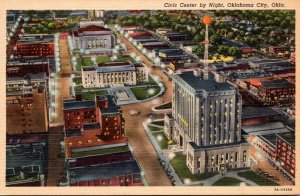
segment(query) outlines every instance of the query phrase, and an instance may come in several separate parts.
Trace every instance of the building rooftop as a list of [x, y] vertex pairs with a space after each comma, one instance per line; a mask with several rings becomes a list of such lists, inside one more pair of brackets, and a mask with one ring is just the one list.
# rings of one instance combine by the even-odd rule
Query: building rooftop
[[208, 92], [219, 91], [233, 90], [235, 87], [235, 86], [227, 82], [219, 83], [215, 81], [213, 75], [211, 74], [209, 74], [209, 79], [205, 80], [204, 80], [202, 76], [200, 76], [198, 77], [193, 74], [193, 71], [188, 71], [180, 74], [174, 75], [181, 79], [188, 85], [192, 87], [193, 89], [198, 90], [204, 90]]
[[94, 71], [97, 69], [93, 66], [82, 66], [82, 70], [85, 71]]
[[93, 123], [91, 124], [83, 124], [83, 130], [89, 130], [100, 129], [101, 128], [99, 123]]
[[24, 34], [18, 41], [17, 43], [26, 43], [30, 44], [39, 43], [45, 43], [54, 42], [54, 35], [48, 34]]
[[64, 109], [62, 110], [71, 110], [80, 109], [91, 108], [95, 108], [95, 102], [93, 101], [71, 101], [69, 100], [65, 101], [64, 99], [63, 103], [63, 107]]
[[23, 81], [27, 79], [31, 80], [32, 81], [37, 80], [41, 81], [39, 80], [47, 80], [47, 77], [45, 72], [40, 72], [35, 74], [29, 73], [28, 73], [23, 77], [16, 76], [12, 77], [7, 77], [6, 80], [7, 82], [14, 81]]
[[7, 156], [6, 159], [6, 168], [12, 168], [26, 166], [37, 165], [41, 165], [42, 163], [42, 159], [41, 152], [37, 152], [33, 153], [28, 153], [19, 155], [17, 154], [13, 154], [13, 156]]
[[261, 83], [262, 86], [266, 88], [291, 88], [295, 87], [294, 85], [285, 80], [273, 80], [271, 81], [265, 81]]
[[49, 59], [48, 58], [38, 57], [22, 57], [20, 58], [16, 58], [9, 60], [8, 60], [6, 65], [8, 66], [21, 65], [26, 65], [30, 63], [30, 64], [47, 63], [49, 62]]
[[100, 179], [106, 179], [118, 176], [124, 176], [132, 174], [140, 173], [140, 169], [136, 161], [137, 160], [131, 160], [127, 161], [124, 161], [107, 164], [104, 164], [93, 166], [84, 167], [72, 169], [69, 170], [70, 176], [70, 184], [78, 182], [85, 181]]
[[276, 134], [268, 134], [266, 135], [260, 135], [259, 137], [263, 140], [269, 143], [269, 144], [273, 145], [274, 149], [276, 146], [277, 137]]
[[295, 147], [295, 133], [293, 132], [288, 132], [286, 133], [281, 133], [277, 134], [277, 136], [284, 140], [288, 143]]
[[261, 117], [265, 117], [277, 115], [280, 115], [280, 113], [269, 107], [244, 107], [242, 111], [242, 119], [257, 118]]
[[114, 72], [121, 71], [134, 71], [136, 69], [135, 65], [129, 62], [110, 62], [108, 63], [107, 63], [95, 65], [96, 69], [98, 73]]
[[123, 152], [119, 152], [111, 154], [106, 154], [94, 155], [83, 157], [78, 157], [74, 159], [68, 159], [67, 162], [67, 167], [70, 168], [74, 168], [83, 167], [89, 165], [96, 165], [103, 164], [105, 163], [107, 158], [111, 158], [114, 159], [110, 162], [117, 162], [123, 160], [129, 160], [133, 158], [133, 156], [130, 150]]
[[[107, 145], [102, 145], [107, 147], [99, 149], [93, 150], [89, 150], [76, 152], [72, 152], [72, 157], [77, 157], [75, 158], [83, 157], [87, 157], [95, 155], [113, 154], [116, 153], [126, 152], [130, 151], [129, 146], [128, 147], [127, 143], [107, 143]], [[115, 146], [116, 145], [118, 146]]]
[[66, 129], [65, 131], [66, 137], [81, 136], [82, 136], [82, 134], [81, 129]]
[[97, 94], [96, 99], [104, 100], [107, 99], [108, 103], [108, 107], [106, 108], [100, 108], [101, 112], [103, 115], [111, 113], [117, 113], [119, 112], [119, 108], [116, 103], [116, 97], [112, 95], [98, 95]]
[[17, 93], [13, 92], [9, 93], [6, 93], [6, 126], [6, 134], [20, 134], [26, 133], [48, 132], [48, 110], [46, 106], [47, 98], [45, 90], [37, 89], [33, 89], [30, 85], [28, 89], [27, 86], [24, 86], [24, 93]]
[[110, 31], [110, 29], [100, 26], [95, 25], [91, 25], [89, 26], [83, 27], [78, 29], [78, 32], [81, 33], [85, 32], [86, 31]]
[[47, 135], [45, 134], [23, 134], [19, 135], [8, 135], [6, 141], [6, 145], [10, 145], [25, 144], [38, 143], [42, 142], [46, 142], [47, 138]]
[[280, 133], [290, 132], [290, 130], [281, 122], [271, 122], [273, 123], [268, 123], [257, 125], [242, 126], [242, 130], [246, 133], [250, 135], [264, 135]]

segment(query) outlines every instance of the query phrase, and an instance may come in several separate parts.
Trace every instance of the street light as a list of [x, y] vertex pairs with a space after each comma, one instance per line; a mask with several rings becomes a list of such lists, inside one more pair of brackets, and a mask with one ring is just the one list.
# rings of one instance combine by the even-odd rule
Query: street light
[[191, 182], [192, 181], [188, 178], [187, 178], [185, 179], [184, 180], [184, 184], [189, 185]]

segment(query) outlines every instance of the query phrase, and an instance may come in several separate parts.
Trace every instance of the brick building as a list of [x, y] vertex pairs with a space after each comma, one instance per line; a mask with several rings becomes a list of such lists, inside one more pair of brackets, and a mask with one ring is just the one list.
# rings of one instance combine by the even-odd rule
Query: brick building
[[46, 92], [44, 88], [40, 88], [34, 89], [29, 86], [23, 88], [22, 91], [11, 92], [7, 93], [6, 100], [6, 108], [7, 118], [6, 122], [7, 128], [7, 134], [18, 134], [29, 133], [48, 132], [48, 118], [47, 97]]
[[276, 152], [277, 158], [280, 162], [280, 164], [291, 176], [295, 177], [295, 134], [292, 132], [287, 132], [289, 133], [284, 133], [276, 134], [277, 136], [277, 143]]
[[28, 73], [34, 74], [42, 72], [45, 72], [48, 77], [50, 74], [50, 63], [48, 58], [37, 58], [33, 57], [35, 58], [15, 58], [11, 60], [8, 61], [6, 65], [6, 71], [7, 77], [13, 77], [17, 76], [21, 77], [27, 74]]
[[88, 167], [71, 168], [69, 171], [70, 186], [142, 186], [140, 170], [139, 166], [136, 160], [129, 160], [127, 161], [123, 161], [106, 164], [95, 165]]
[[26, 34], [21, 37], [21, 39], [17, 41], [16, 46], [15, 56], [20, 57], [45, 57], [54, 56], [54, 46], [55, 48], [54, 40], [54, 36], [52, 35], [44, 34], [40, 34], [32, 35]]

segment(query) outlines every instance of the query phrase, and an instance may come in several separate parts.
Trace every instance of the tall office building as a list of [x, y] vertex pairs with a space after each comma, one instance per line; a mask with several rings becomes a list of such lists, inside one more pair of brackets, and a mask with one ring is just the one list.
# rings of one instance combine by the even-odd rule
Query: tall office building
[[233, 84], [214, 77], [214, 74], [210, 73], [206, 75], [205, 71], [195, 70], [174, 75], [173, 82], [172, 115], [166, 115], [165, 131], [168, 138], [174, 140], [183, 150], [187, 155], [187, 165], [192, 173], [201, 173], [214, 171], [218, 171], [223, 169], [249, 167], [248, 145], [242, 141], [241, 134], [241, 120], [242, 100], [237, 87]]
[[205, 50], [203, 62], [203, 69], [180, 73], [173, 76], [173, 83], [172, 114], [165, 115], [165, 133], [168, 138], [174, 140], [182, 149], [187, 156], [187, 166], [193, 174], [200, 173], [210, 172], [235, 168], [250, 167], [248, 144], [242, 141], [241, 132], [241, 123], [242, 99], [237, 87], [233, 84], [225, 81], [221, 76], [217, 74], [209, 73], [208, 68], [208, 48], [209, 44], [208, 27], [212, 22], [212, 18], [208, 16], [204, 16], [203, 21], [206, 27], [204, 45], [205, 43]]

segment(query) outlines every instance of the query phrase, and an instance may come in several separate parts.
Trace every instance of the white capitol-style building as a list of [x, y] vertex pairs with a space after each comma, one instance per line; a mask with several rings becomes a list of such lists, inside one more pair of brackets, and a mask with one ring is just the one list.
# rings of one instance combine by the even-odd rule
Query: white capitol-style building
[[80, 28], [72, 32], [73, 43], [75, 47], [75, 48], [87, 50], [96, 50], [102, 52], [111, 52], [112, 50], [115, 46], [116, 39], [114, 34], [113, 33], [110, 29], [103, 27], [104, 23], [100, 21], [95, 22], [91, 21], [88, 22], [80, 23]]
[[130, 85], [135, 85], [140, 82], [148, 82], [148, 71], [147, 67], [142, 64], [137, 63], [123, 62], [109, 62], [102, 64], [94, 64], [94, 66], [86, 66], [81, 68], [82, 74], [82, 83], [84, 88], [107, 87], [115, 86]]

